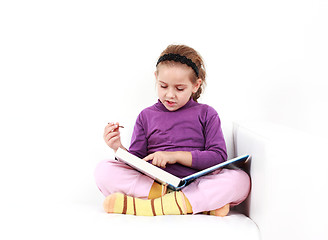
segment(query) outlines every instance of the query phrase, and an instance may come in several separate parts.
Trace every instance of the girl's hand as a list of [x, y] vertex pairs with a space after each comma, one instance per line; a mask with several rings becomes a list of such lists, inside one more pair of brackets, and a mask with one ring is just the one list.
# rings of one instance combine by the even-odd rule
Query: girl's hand
[[177, 162], [176, 158], [175, 157], [175, 153], [173, 152], [169, 152], [160, 151], [153, 153], [144, 158], [143, 160], [148, 161], [152, 160], [152, 164], [159, 167], [165, 168], [167, 163], [169, 164], [173, 164]]
[[147, 161], [152, 160], [152, 164], [157, 166], [160, 167], [165, 168], [167, 163], [168, 164], [173, 164], [178, 163], [188, 167], [192, 167], [192, 156], [191, 152], [183, 151], [167, 152], [163, 151], [160, 151], [153, 153], [144, 158], [143, 160]]
[[119, 128], [119, 123], [109, 123], [105, 128], [103, 137], [107, 145], [111, 148], [116, 152], [119, 147], [124, 148], [121, 143]]

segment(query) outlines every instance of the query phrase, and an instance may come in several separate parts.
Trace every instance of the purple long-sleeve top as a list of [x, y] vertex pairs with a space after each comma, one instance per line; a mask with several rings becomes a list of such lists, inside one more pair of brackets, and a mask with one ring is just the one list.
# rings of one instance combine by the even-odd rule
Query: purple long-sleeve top
[[219, 163], [226, 161], [227, 157], [225, 140], [222, 132], [220, 119], [215, 109], [205, 104], [198, 103], [191, 99], [186, 105], [176, 111], [168, 111], [163, 104], [159, 101], [154, 105], [143, 110], [138, 116], [135, 125], [130, 145], [129, 152], [141, 158], [143, 158], [152, 153], [159, 151], [189, 151], [192, 155], [192, 166], [188, 167], [178, 164], [167, 164], [164, 170], [173, 174], [179, 177], [185, 177], [198, 171], [212, 166]]

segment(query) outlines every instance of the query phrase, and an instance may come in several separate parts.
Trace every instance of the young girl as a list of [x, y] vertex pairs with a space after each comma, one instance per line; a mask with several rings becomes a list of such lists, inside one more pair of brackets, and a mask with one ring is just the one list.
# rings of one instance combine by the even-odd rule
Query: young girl
[[[183, 45], [170, 45], [161, 54], [156, 65], [155, 75], [159, 100], [156, 104], [143, 110], [139, 115], [136, 121], [130, 145], [129, 152], [179, 177], [183, 177], [227, 160], [226, 147], [218, 114], [212, 107], [196, 102], [203, 90], [206, 75], [202, 58], [194, 49]], [[95, 172], [96, 183], [106, 198], [103, 205], [106, 212], [150, 216], [160, 215], [198, 213], [204, 212], [219, 216], [227, 215], [231, 206], [240, 204], [248, 196], [250, 188], [250, 180], [247, 174], [241, 170], [234, 170], [222, 169], [197, 179], [181, 191], [169, 192], [151, 178], [116, 160], [106, 160], [99, 163]], [[123, 148], [120, 138], [119, 123], [110, 123], [105, 127], [104, 138], [107, 145], [115, 151], [120, 147]]]

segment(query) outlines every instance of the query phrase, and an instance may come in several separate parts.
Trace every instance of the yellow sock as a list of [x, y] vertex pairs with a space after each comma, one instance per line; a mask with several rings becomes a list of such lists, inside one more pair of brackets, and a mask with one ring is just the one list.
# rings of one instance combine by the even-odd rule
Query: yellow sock
[[229, 213], [230, 209], [230, 204], [226, 204], [226, 205], [218, 209], [210, 211], [204, 212], [204, 214], [218, 216], [223, 217], [227, 215]]
[[156, 182], [154, 182], [150, 190], [148, 197], [148, 199], [155, 199], [160, 197], [166, 194], [167, 190], [167, 187]]
[[191, 213], [189, 214], [193, 213], [192, 207], [188, 199], [186, 198], [188, 197], [183, 196], [185, 197], [185, 201], [186, 205], [187, 213]]
[[121, 193], [115, 193], [110, 195], [105, 199], [104, 204], [104, 208], [107, 213], [115, 213], [135, 215], [144, 216], [169, 215], [180, 215], [187, 214], [186, 198], [182, 192], [178, 191], [179, 192], [172, 192], [163, 196], [159, 198], [148, 200], [141, 199], [128, 196]]

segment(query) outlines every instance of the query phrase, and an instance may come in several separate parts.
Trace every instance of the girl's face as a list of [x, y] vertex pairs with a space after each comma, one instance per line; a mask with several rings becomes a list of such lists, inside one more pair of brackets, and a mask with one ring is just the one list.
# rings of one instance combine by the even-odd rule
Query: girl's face
[[190, 67], [182, 65], [159, 65], [158, 70], [155, 75], [157, 81], [157, 85], [158, 97], [162, 104], [170, 111], [175, 111], [184, 106], [190, 99], [191, 95], [197, 91], [200, 86], [202, 81], [201, 79], [197, 79], [196, 83], [194, 84], [191, 82], [190, 77], [193, 71]]

